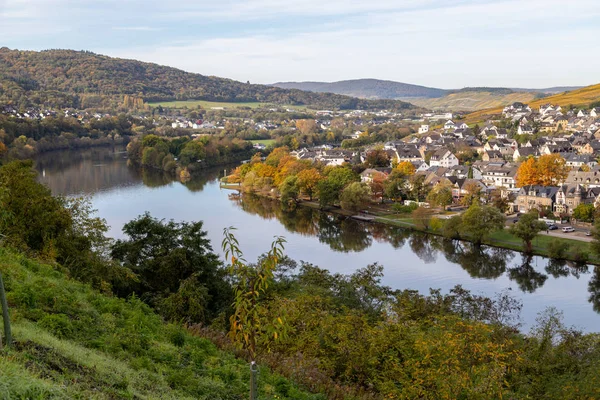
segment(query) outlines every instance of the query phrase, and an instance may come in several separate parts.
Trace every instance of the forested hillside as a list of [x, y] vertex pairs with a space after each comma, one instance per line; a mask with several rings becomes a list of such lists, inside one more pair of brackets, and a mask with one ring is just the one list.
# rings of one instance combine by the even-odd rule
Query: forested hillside
[[202, 100], [236, 102], [260, 102], [297, 105], [309, 105], [319, 108], [356, 109], [407, 109], [415, 107], [407, 103], [389, 100], [378, 100], [370, 101], [333, 94], [325, 94], [283, 89], [262, 85], [257, 85], [211, 76], [205, 76], [155, 64], [123, 59], [113, 58], [84, 51], [60, 50], [36, 51], [23, 51], [0, 48], [0, 103], [7, 103], [19, 106], [43, 105], [47, 106], [84, 108], [106, 106], [122, 100], [125, 94], [150, 102], [176, 100]]
[[404, 83], [385, 80], [371, 79], [356, 79], [327, 83], [329, 82], [280, 82], [272, 85], [276, 87], [288, 89], [296, 89], [305, 90], [313, 92], [324, 92], [341, 94], [363, 98], [382, 99], [392, 99], [417, 97], [430, 98], [436, 98], [446, 95], [446, 90]]

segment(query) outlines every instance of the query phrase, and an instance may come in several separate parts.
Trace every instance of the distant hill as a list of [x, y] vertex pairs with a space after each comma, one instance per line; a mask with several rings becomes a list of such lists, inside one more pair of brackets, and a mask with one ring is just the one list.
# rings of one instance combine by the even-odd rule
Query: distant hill
[[368, 79], [355, 79], [328, 83], [324, 82], [280, 82], [272, 85], [276, 87], [290, 89], [297, 89], [315, 92], [323, 92], [340, 94], [369, 99], [396, 99], [406, 101], [425, 108], [455, 111], [471, 111], [488, 108], [504, 106], [516, 101], [529, 101], [549, 95], [579, 88], [580, 87], [556, 87], [541, 89], [507, 88], [495, 87], [470, 87], [449, 90], [422, 86], [386, 80]]
[[447, 92], [446, 90], [385, 80], [369, 79], [358, 79], [354, 80], [347, 80], [329, 83], [325, 82], [283, 82], [275, 83], [271, 86], [287, 89], [296, 89], [314, 92], [333, 93], [362, 98], [377, 99], [393, 99], [417, 97], [432, 98], [440, 97], [444, 96]]
[[[578, 89], [549, 96], [539, 99], [533, 101], [527, 102], [532, 109], [538, 108], [542, 105], [548, 103], [565, 107], [571, 106], [588, 107], [590, 104], [600, 102], [600, 84], [596, 84]], [[482, 121], [494, 115], [500, 114], [502, 111], [502, 107], [495, 107], [474, 112], [466, 116], [467, 120], [471, 122], [475, 122]]]
[[308, 105], [318, 108], [343, 109], [410, 109], [415, 107], [405, 102], [384, 99], [371, 101], [335, 94], [327, 94], [277, 88], [272, 86], [244, 83], [228, 79], [187, 72], [174, 68], [132, 60], [113, 58], [84, 51], [60, 50], [50, 50], [41, 52], [12, 50], [0, 47], [0, 103], [14, 104], [19, 106], [40, 105], [63, 107], [96, 106], [103, 105], [126, 94], [150, 102], [180, 100], [201, 100], [231, 102], [259, 102], [296, 105]]

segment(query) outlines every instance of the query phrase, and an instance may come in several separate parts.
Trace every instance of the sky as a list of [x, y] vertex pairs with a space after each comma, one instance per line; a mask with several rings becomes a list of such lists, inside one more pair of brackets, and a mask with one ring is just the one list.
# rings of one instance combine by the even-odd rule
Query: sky
[[90, 50], [96, 53], [157, 63], [207, 75], [212, 75], [257, 83], [272, 83], [282, 81], [332, 81], [363, 78], [385, 79], [448, 89], [475, 86], [542, 88], [554, 86], [588, 85], [600, 82], [600, 0], [221, 0], [94, 0], [0, 0], [0, 46], [23, 50], [62, 49]]

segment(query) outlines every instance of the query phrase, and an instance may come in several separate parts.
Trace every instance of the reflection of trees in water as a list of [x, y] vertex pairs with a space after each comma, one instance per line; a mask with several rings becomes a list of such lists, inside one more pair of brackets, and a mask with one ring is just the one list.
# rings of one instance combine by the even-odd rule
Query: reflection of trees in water
[[600, 266], [595, 266], [593, 275], [589, 282], [588, 286], [588, 290], [590, 294], [588, 301], [592, 303], [594, 311], [600, 313]]
[[321, 213], [319, 220], [318, 232], [317, 236], [320, 242], [328, 244], [332, 250], [343, 252], [351, 252], [349, 251], [359, 252], [371, 246], [372, 242], [371, 236], [364, 223], [359, 222], [349, 218], [338, 217], [334, 215], [330, 214]]
[[443, 247], [446, 258], [450, 261], [459, 264], [468, 272], [471, 277], [476, 278], [495, 279], [499, 277], [506, 271], [507, 265], [514, 256], [514, 252], [510, 250], [484, 246], [478, 246], [472, 243], [455, 240], [443, 239]]
[[537, 271], [533, 268], [531, 264], [533, 257], [529, 255], [523, 257], [523, 263], [519, 266], [509, 269], [508, 274], [509, 278], [517, 283], [520, 289], [525, 292], [533, 293], [544, 284], [548, 277], [548, 276]]
[[584, 263], [579, 263], [567, 261], [565, 260], [549, 259], [548, 264], [545, 268], [545, 271], [550, 275], [555, 278], [565, 277], [572, 276], [578, 279], [583, 274], [589, 273], [589, 266]]
[[436, 237], [418, 232], [413, 232], [409, 240], [409, 245], [411, 249], [421, 260], [427, 264], [435, 262], [437, 258], [437, 254], [438, 250], [433, 242], [437, 242]]
[[54, 194], [66, 195], [83, 194], [87, 195], [115, 187], [129, 186], [140, 181], [142, 177], [133, 169], [127, 167], [126, 154], [122, 153], [123, 148], [102, 147], [84, 150], [64, 151], [56, 151], [42, 154], [35, 160], [36, 168], [40, 174], [40, 181], [49, 187]]

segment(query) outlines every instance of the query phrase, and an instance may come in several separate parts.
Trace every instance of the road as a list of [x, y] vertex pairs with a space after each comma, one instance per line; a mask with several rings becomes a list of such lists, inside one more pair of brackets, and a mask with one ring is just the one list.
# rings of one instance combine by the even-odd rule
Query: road
[[[559, 228], [556, 230], [551, 230], [546, 233], [546, 231], [540, 232], [540, 235], [545, 235], [553, 237], [557, 237], [562, 238], [590, 242], [594, 239], [590, 236], [586, 236], [586, 234], [591, 228], [584, 228], [570, 225], [569, 223], [560, 224], [560, 223], [554, 224]], [[512, 216], [508, 216], [506, 222], [508, 227], [513, 224], [514, 224], [518, 217], [514, 215], [510, 215]], [[572, 226], [575, 230], [575, 232], [565, 233], [567, 232], [562, 232], [562, 228]]]

